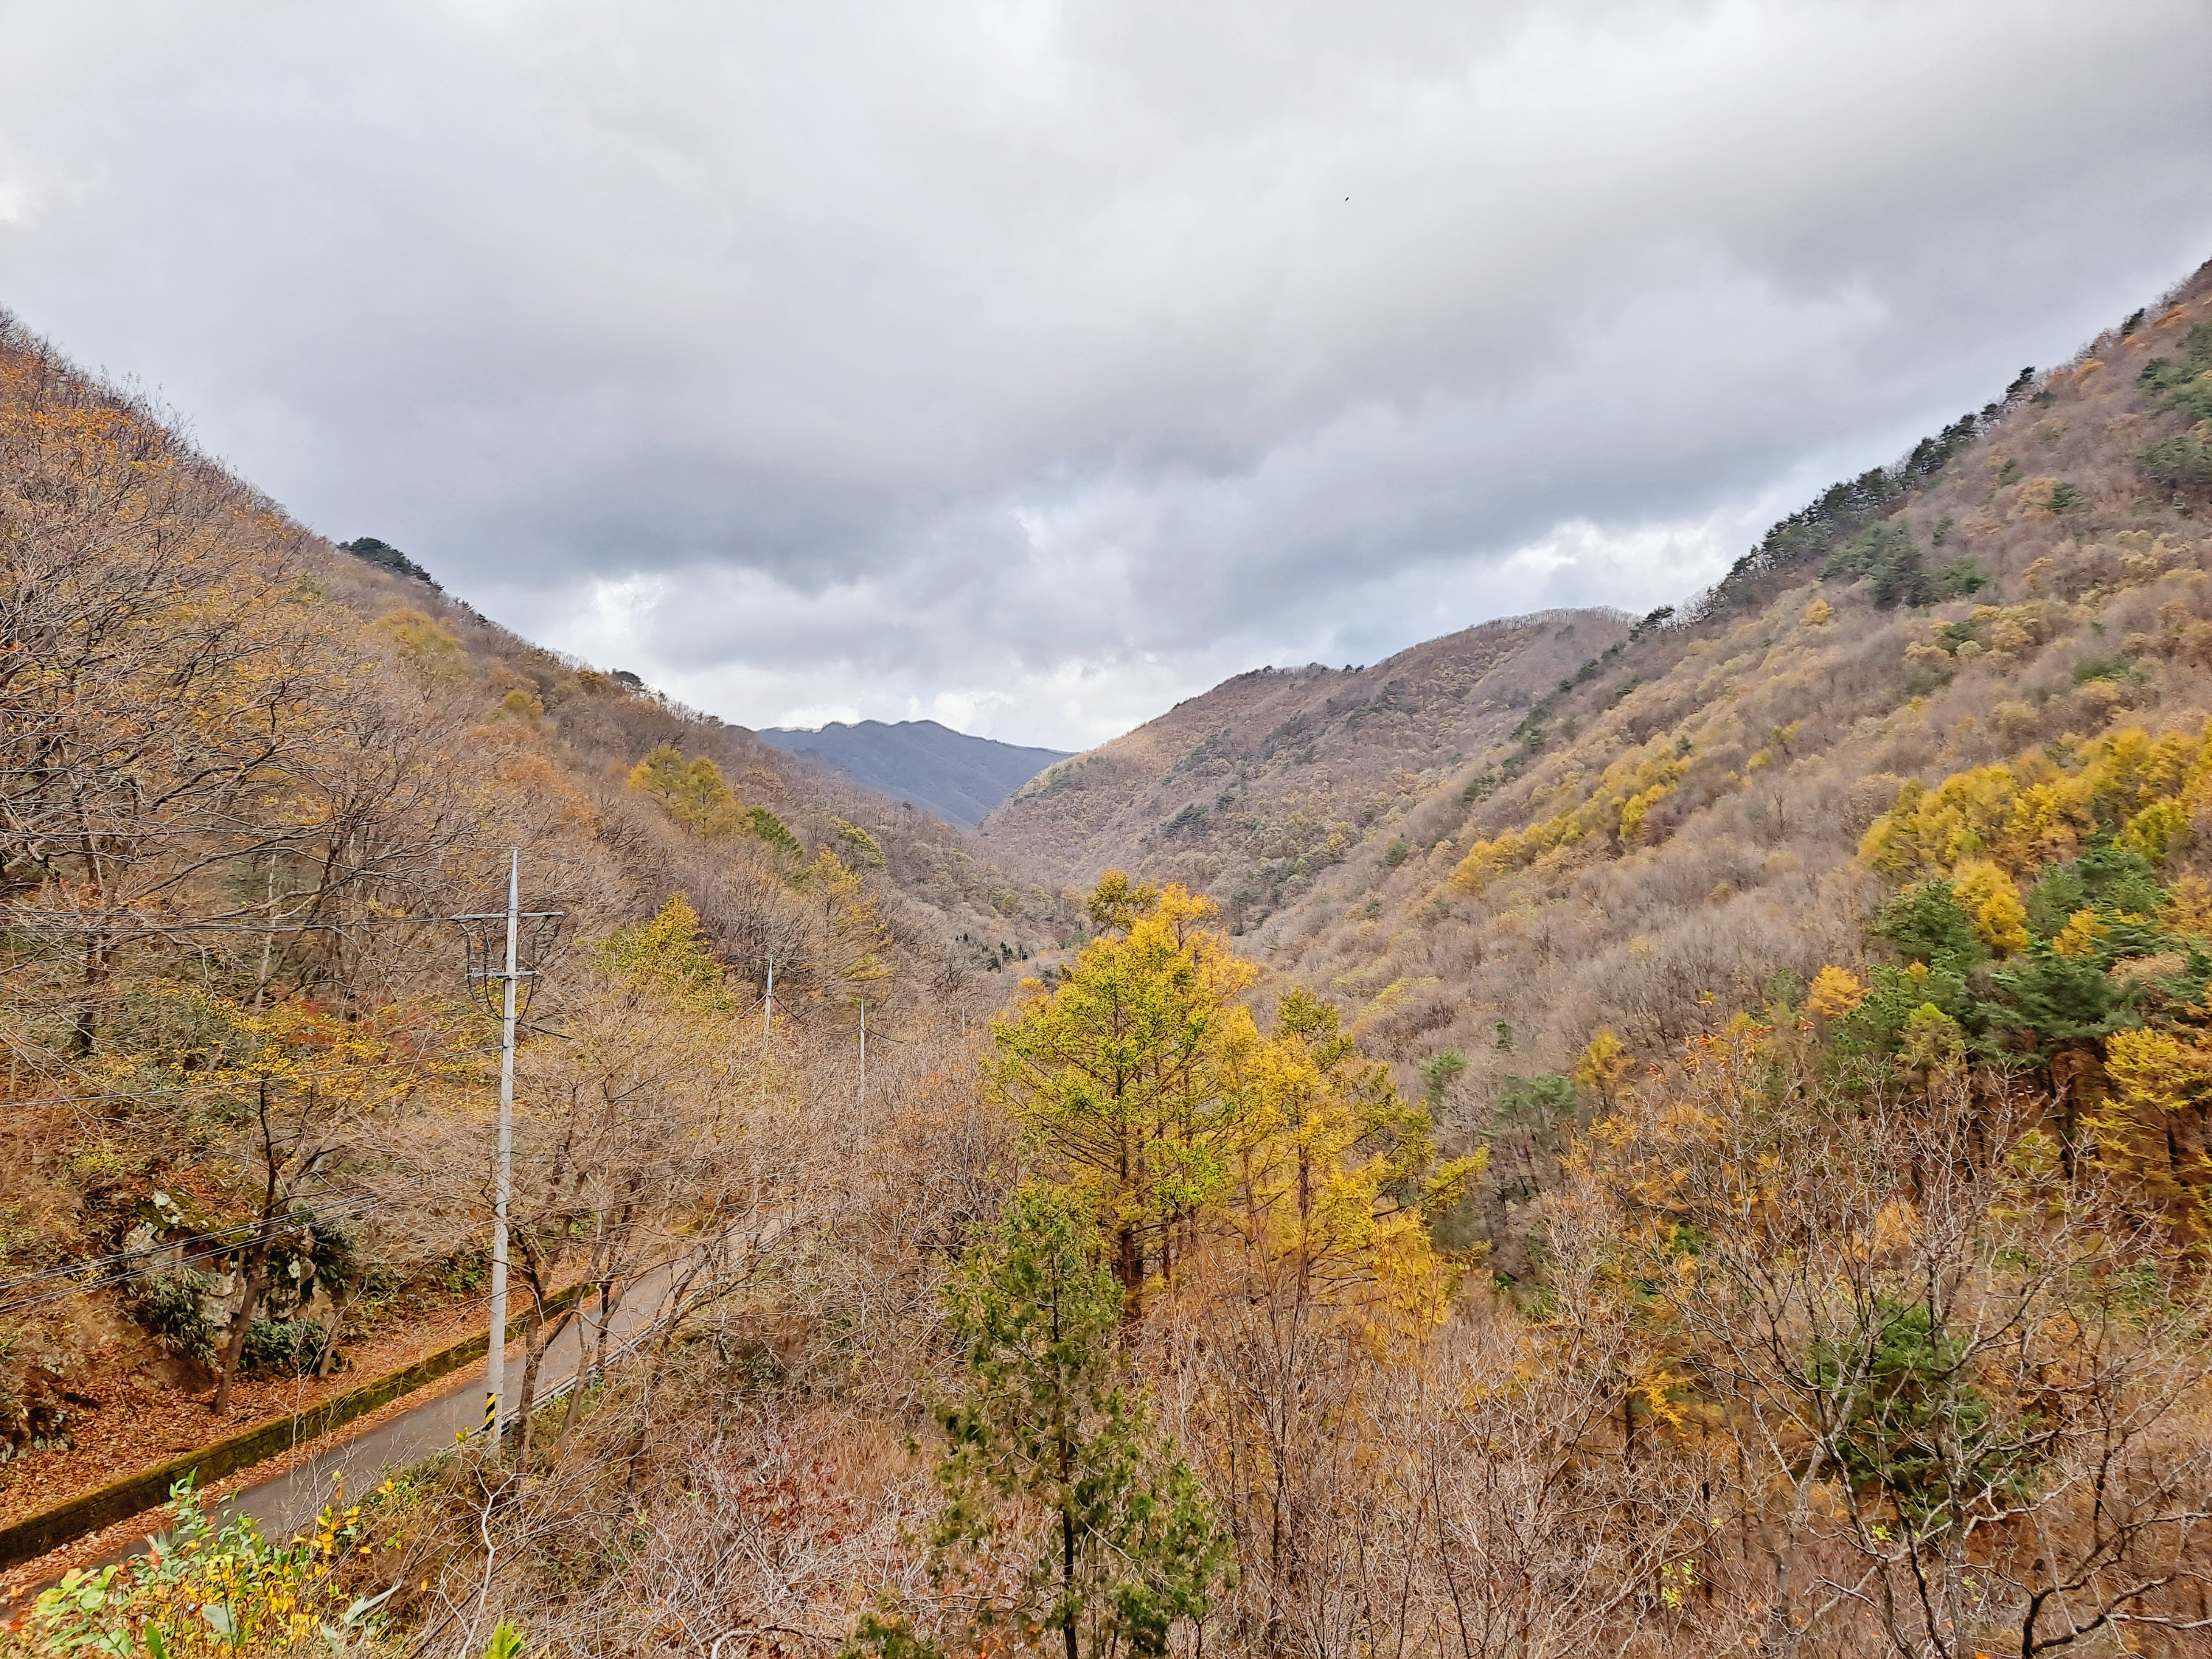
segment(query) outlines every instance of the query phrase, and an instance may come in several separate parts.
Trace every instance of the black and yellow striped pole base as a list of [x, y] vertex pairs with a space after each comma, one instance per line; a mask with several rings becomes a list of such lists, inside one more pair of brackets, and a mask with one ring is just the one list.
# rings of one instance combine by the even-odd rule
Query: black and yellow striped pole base
[[487, 1393], [487, 1403], [483, 1431], [488, 1439], [492, 1437], [496, 1427], [499, 1407], [499, 1395], [495, 1393]]

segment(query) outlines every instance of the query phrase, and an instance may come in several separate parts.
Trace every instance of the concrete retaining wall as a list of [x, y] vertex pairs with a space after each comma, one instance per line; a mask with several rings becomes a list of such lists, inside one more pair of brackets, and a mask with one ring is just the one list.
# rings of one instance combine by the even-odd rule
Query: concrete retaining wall
[[[36, 1558], [69, 1541], [165, 1503], [176, 1482], [196, 1473], [201, 1486], [295, 1448], [480, 1358], [489, 1351], [489, 1333], [482, 1333], [301, 1413], [275, 1419], [210, 1445], [116, 1481], [0, 1528], [0, 1571]], [[550, 1298], [545, 1311], [548, 1319], [556, 1317], [576, 1302], [582, 1288], [576, 1285]], [[520, 1336], [528, 1323], [527, 1316], [509, 1321], [508, 1340]]]

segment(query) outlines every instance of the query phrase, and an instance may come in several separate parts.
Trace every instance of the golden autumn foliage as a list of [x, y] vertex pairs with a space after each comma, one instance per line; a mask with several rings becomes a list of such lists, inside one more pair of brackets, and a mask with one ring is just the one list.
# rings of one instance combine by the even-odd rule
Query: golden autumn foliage
[[806, 897], [810, 909], [820, 922], [820, 953], [825, 978], [845, 988], [860, 987], [887, 977], [891, 970], [887, 958], [892, 938], [878, 904], [861, 875], [844, 863], [835, 852], [824, 847], [811, 865], [793, 875], [791, 883]]
[[1950, 872], [1954, 896], [1971, 919], [1978, 936], [2000, 959], [2026, 948], [2029, 942], [2027, 910], [2013, 878], [1994, 863], [1986, 860], [1963, 859]]
[[2168, 732], [2154, 738], [2140, 727], [2129, 727], [2082, 744], [2063, 766], [2045, 751], [1954, 774], [1931, 789], [1914, 781], [1901, 789], [1896, 805], [1870, 825], [1861, 842], [1860, 855], [1873, 869], [1901, 882], [1947, 875], [1967, 863], [1990, 864], [2015, 878], [2069, 855], [2110, 824], [2121, 845], [2159, 865], [2179, 846], [2198, 814], [2212, 801], [2212, 724], [2197, 732]]
[[673, 819], [706, 837], [713, 838], [738, 834], [747, 827], [746, 809], [726, 781], [719, 767], [708, 757], [697, 757], [687, 761], [681, 750], [671, 743], [656, 746], [630, 770], [626, 787], [658, 802]]
[[2199, 1242], [2212, 1238], [2212, 1011], [2197, 1010], [2195, 1023], [2116, 1031], [2105, 1043], [2104, 1066], [2115, 1091], [2112, 1108], [2092, 1114], [2087, 1125], [2102, 1164], [2148, 1194], [2185, 1237]]
[[[1961, 1650], [2008, 1651], [1998, 1635], [2081, 1622], [2113, 1607], [2144, 1607], [2173, 1582], [2191, 1587], [2162, 1617], [2189, 1607], [2208, 1565], [2192, 1535], [2201, 1501], [2179, 1497], [2210, 1465], [2198, 1395], [2212, 1375], [2201, 1334], [2206, 1289], [2183, 1249], [2145, 1225], [2126, 1147], [2072, 1161], [2002, 1088], [1972, 1103], [1958, 1087], [1908, 1104], [1877, 1098], [1838, 1114], [1778, 1029], [1741, 1019], [1686, 1048], [1679, 1074], [1638, 1092], [1587, 1137], [1557, 1212], [1559, 1234], [1590, 1259], [1580, 1277], [1620, 1318], [1639, 1322], [1645, 1343], [1611, 1380], [1650, 1415], [1642, 1455], [1706, 1482], [1695, 1509], [1713, 1620], [1746, 1595], [1752, 1618], [1818, 1602], [1814, 1581], [1846, 1559], [1905, 1613], [1866, 1620], [1837, 1651], [1875, 1650], [1885, 1626], [1916, 1652], [1931, 1627], [1972, 1634]], [[2179, 1059], [2141, 1043], [2130, 1073], [2157, 1092], [2206, 1086], [2202, 1055]], [[1860, 1605], [1839, 1601], [1802, 1618], [1833, 1633], [1851, 1629]], [[2095, 1412], [2052, 1412], [2052, 1386], [2059, 1380]], [[2125, 1552], [2147, 1571], [2114, 1579], [2101, 1566]]]
[[1337, 1011], [1309, 992], [1296, 989], [1285, 998], [1270, 1038], [1241, 1042], [1233, 1056], [1230, 1112], [1235, 1138], [1222, 1199], [1226, 1223], [1247, 1280], [1289, 1274], [1302, 1298], [1337, 1302], [1355, 1295], [1431, 1323], [1443, 1316], [1449, 1282], [1428, 1229], [1428, 1219], [1452, 1204], [1487, 1164], [1487, 1151], [1437, 1164], [1426, 1115], [1403, 1102], [1383, 1066], [1364, 1061], [1340, 1030]]
[[433, 685], [451, 685], [459, 683], [469, 672], [468, 653], [464, 643], [453, 632], [420, 611], [407, 606], [390, 611], [379, 620], [378, 626], [396, 644], [402, 661], [425, 682]]
[[1404, 1101], [1383, 1066], [1361, 1060], [1334, 1007], [1299, 989], [1284, 998], [1273, 1033], [1262, 1033], [1242, 999], [1255, 977], [1218, 930], [1218, 908], [1176, 886], [1139, 890], [1115, 872], [1103, 880], [1090, 905], [1106, 928], [1060, 976], [997, 1024], [989, 1080], [1048, 1175], [1084, 1198], [1108, 1241], [1132, 1317], [1223, 1238], [1249, 1273], [1291, 1274], [1303, 1297], [1328, 1299], [1364, 1285], [1391, 1305], [1435, 1318], [1449, 1281], [1426, 1224], [1482, 1169], [1483, 1154], [1437, 1164], [1426, 1113]]
[[1576, 1085], [1608, 1103], [1613, 1102], [1633, 1070], [1633, 1057], [1618, 1035], [1609, 1029], [1601, 1029], [1590, 1040], [1577, 1064], [1573, 1075]]
[[1811, 1013], [1832, 1021], [1852, 1012], [1866, 997], [1865, 988], [1850, 972], [1830, 963], [1819, 969], [1808, 994], [1807, 1006]]
[[645, 924], [617, 931], [594, 944], [592, 952], [593, 964], [605, 973], [635, 988], [653, 993], [687, 1010], [726, 1012], [734, 1005], [724, 984], [725, 970], [714, 958], [701, 930], [697, 913], [684, 895], [676, 894]]
[[1656, 741], [1647, 750], [1622, 757], [1607, 767], [1587, 801], [1540, 821], [1471, 845], [1453, 872], [1454, 890], [1470, 894], [1479, 891], [1492, 877], [1529, 863], [1553, 849], [1603, 836], [1624, 847], [1633, 843], [1649, 811], [1673, 792], [1690, 765], [1690, 758]]
[[1087, 945], [1053, 989], [1038, 986], [1024, 1006], [996, 1025], [990, 1083], [1048, 1172], [1085, 1195], [1114, 1251], [1113, 1268], [1133, 1312], [1140, 1310], [1147, 1279], [1171, 1274], [1178, 1250], [1194, 1245], [1195, 1218], [1220, 1200], [1237, 1132], [1231, 1067], [1256, 1045], [1256, 1031], [1240, 999], [1255, 975], [1212, 927], [1217, 907], [1172, 884], [1160, 890], [1134, 889], [1109, 872], [1092, 903], [1109, 931]]
[[2199, 875], [2186, 872], [2169, 885], [2166, 902], [2158, 911], [2159, 924], [2170, 933], [2188, 936], [2212, 936], [2212, 884]]
[[2087, 957], [2095, 954], [2099, 943], [2111, 932], [2108, 924], [2095, 909], [2085, 908], [2071, 913], [2062, 928], [2052, 939], [2052, 948], [2059, 955], [2075, 958]]

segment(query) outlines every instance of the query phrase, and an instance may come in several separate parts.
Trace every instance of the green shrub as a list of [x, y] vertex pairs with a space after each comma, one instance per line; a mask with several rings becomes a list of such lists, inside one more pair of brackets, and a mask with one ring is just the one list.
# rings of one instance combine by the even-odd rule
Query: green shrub
[[189, 1269], [155, 1274], [139, 1282], [132, 1304], [137, 1322], [172, 1353], [204, 1364], [212, 1361], [215, 1353], [214, 1334], [203, 1312], [203, 1300], [213, 1283], [206, 1274]]
[[2126, 683], [2140, 678], [2140, 672], [2130, 659], [2123, 655], [2087, 658], [2076, 665], [2073, 673], [2075, 683], [2078, 685], [2100, 680]]
[[308, 1254], [318, 1283], [328, 1288], [352, 1283], [364, 1273], [357, 1237], [344, 1222], [315, 1218], [307, 1223]]
[[285, 1373], [303, 1376], [313, 1375], [322, 1363], [327, 1343], [327, 1333], [313, 1320], [254, 1320], [248, 1328], [240, 1359], [246, 1370]]
[[188, 1479], [171, 1490], [176, 1520], [145, 1552], [118, 1565], [70, 1571], [40, 1595], [18, 1626], [0, 1634], [0, 1650], [12, 1656], [101, 1655], [162, 1659], [240, 1659], [313, 1652], [333, 1655], [377, 1651], [385, 1635], [379, 1609], [396, 1589], [349, 1599], [341, 1575], [357, 1553], [370, 1547], [358, 1504], [340, 1514], [325, 1509], [309, 1536], [279, 1545], [263, 1537], [252, 1516], [240, 1516], [216, 1530]]
[[1572, 1080], [1557, 1073], [1541, 1072], [1528, 1076], [1506, 1075], [1495, 1109], [1496, 1120], [1500, 1123], [1543, 1133], [1573, 1117], [1577, 1103]]
[[880, 869], [884, 866], [884, 856], [879, 842], [866, 830], [834, 815], [830, 821], [848, 865]]
[[366, 562], [423, 582], [435, 591], [442, 591], [441, 587], [420, 564], [398, 550], [376, 538], [361, 537], [349, 542], [337, 544], [338, 549]]
[[2178, 410], [2192, 421], [2212, 418], [2212, 325], [2200, 324], [2192, 328], [2184, 344], [2185, 358], [2179, 363], [2162, 357], [2149, 360], [2138, 377], [2141, 385], [2159, 394], [2161, 409]]
[[1423, 1102], [1433, 1113], [1440, 1109], [1445, 1091], [1452, 1081], [1467, 1070], [1468, 1061], [1457, 1050], [1447, 1048], [1431, 1059], [1420, 1062], [1418, 1068], [1424, 1080]]
[[1967, 1342], [1938, 1329], [1927, 1305], [1877, 1304], [1870, 1330], [1846, 1340], [1816, 1340], [1812, 1346], [1812, 1374], [1818, 1386], [1837, 1403], [1838, 1459], [1854, 1486], [1884, 1492], [1904, 1519], [1918, 1530], [1942, 1524], [1951, 1509], [1979, 1510], [1990, 1494], [2019, 1495], [2032, 1478], [2039, 1421], [2032, 1412], [2010, 1425], [1996, 1421], [1988, 1398], [1972, 1381]]
[[1936, 574], [1936, 585], [1941, 598], [1954, 599], [1968, 597], [1990, 585], [1991, 580], [1973, 558], [1967, 556], [1944, 565]]
[[751, 834], [759, 840], [786, 852], [796, 854], [804, 851], [798, 839], [777, 815], [764, 805], [754, 805], [747, 812], [747, 823]]
[[1825, 577], [1866, 578], [1870, 599], [1878, 607], [1917, 606], [1931, 603], [1938, 595], [1937, 583], [1925, 568], [1920, 550], [1907, 526], [1893, 520], [1875, 523], [1836, 550], [1822, 568]]
[[1934, 880], [1907, 889], [1886, 907], [1872, 931], [1892, 944], [1907, 962], [1963, 974], [1989, 960], [1989, 949], [1980, 938], [1967, 911], [1959, 902], [1949, 881]]
[[489, 1249], [482, 1244], [470, 1243], [462, 1246], [444, 1259], [438, 1282], [448, 1294], [459, 1295], [477, 1290], [488, 1283], [490, 1261]]
[[2045, 866], [2026, 895], [2027, 923], [2033, 936], [2047, 939], [2056, 936], [2076, 911], [2100, 908], [2142, 916], [2154, 915], [2166, 897], [2152, 866], [2140, 855], [2106, 842], [2089, 846], [2076, 860]]
[[2139, 989], [2112, 979], [2099, 957], [2065, 956], [2040, 941], [1990, 976], [1996, 999], [1983, 1006], [1989, 1026], [2011, 1036], [2014, 1050], [2045, 1058], [2072, 1044], [2096, 1041], [2141, 1023]]
[[2212, 489], [2212, 445], [2187, 434], [2174, 434], [2131, 453], [2130, 459], [2149, 481], [2166, 489], [2180, 491]]

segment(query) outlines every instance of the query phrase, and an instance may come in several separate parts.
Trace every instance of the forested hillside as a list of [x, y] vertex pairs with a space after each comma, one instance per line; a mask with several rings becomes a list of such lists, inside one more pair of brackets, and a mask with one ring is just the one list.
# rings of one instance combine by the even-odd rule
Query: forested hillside
[[[522, 641], [437, 591], [407, 557], [369, 538], [336, 550], [118, 395], [0, 319], [0, 943], [8, 1109], [0, 1291], [0, 1505], [15, 1511], [98, 1477], [137, 1449], [184, 1450], [447, 1309], [474, 1306], [484, 1281], [488, 1019], [471, 994], [461, 928], [439, 919], [501, 907], [509, 848], [520, 848], [525, 908], [567, 915], [527, 945], [538, 976], [531, 1016], [571, 1038], [530, 1051], [538, 1092], [520, 1132], [525, 1160], [593, 1146], [600, 1188], [547, 1194], [522, 1246], [545, 1279], [624, 1273], [665, 1228], [696, 1229], [731, 1211], [747, 1136], [702, 1090], [736, 1064], [778, 1078], [793, 1110], [851, 1071], [849, 1032], [864, 1002], [882, 1040], [957, 1041], [1012, 976], [1000, 970], [1068, 926], [1059, 900], [1009, 875], [939, 821], [800, 768], [750, 736]], [[584, 1111], [593, 1082], [621, 1076], [638, 1092]], [[776, 1025], [738, 1016], [759, 1004], [774, 958]], [[659, 1048], [704, 1071], [681, 1080], [653, 1059]], [[596, 1228], [590, 1263], [566, 1241]]]
[[1114, 741], [1046, 769], [988, 817], [981, 831], [990, 842], [1076, 882], [1115, 867], [1209, 892], [1240, 932], [1307, 892], [1316, 875], [1348, 858], [1373, 829], [1423, 799], [1468, 757], [1498, 744], [1560, 677], [1625, 636], [1629, 619], [1608, 611], [1560, 611], [1491, 623], [1411, 648], [1371, 667], [1261, 669], [1239, 676]]
[[[1859, 854], [1871, 826], [1917, 792], [1979, 789], [2002, 773], [2039, 789], [2081, 789], [2111, 744], [2202, 736], [2212, 701], [2207, 561], [2212, 280], [2202, 274], [2163, 303], [2124, 319], [2060, 368], [2021, 378], [2000, 401], [1932, 436], [1899, 465], [1842, 484], [1773, 530], [1712, 592], [1651, 617], [1557, 680], [1514, 731], [1481, 746], [1422, 798], [1378, 816], [1358, 848], [1252, 939], [1255, 951], [1346, 1004], [1364, 1031], [1408, 1065], [1449, 1049], [1466, 1061], [1446, 1091], [1451, 1117], [1479, 1131], [1512, 1076], [1571, 1070], [1594, 1033], [1610, 1030], [1642, 1060], [1662, 1057], [1723, 1011], [1753, 1006], [1833, 962], [1861, 970], [1890, 954], [1867, 930], [1901, 881], [1950, 868]], [[2024, 892], [2039, 868], [2124, 827], [2108, 802], [2006, 859]], [[2194, 880], [2204, 844], [2179, 831], [2160, 846], [2167, 879]]]
[[476, 1310], [484, 1224], [488, 1029], [432, 916], [487, 908], [515, 842], [531, 901], [568, 910], [559, 939], [537, 934], [517, 1100], [517, 1235], [530, 1403], [564, 1282], [604, 1311], [662, 1267], [671, 1285], [633, 1348], [577, 1359], [573, 1393], [351, 1496], [295, 1540], [214, 1530], [185, 1492], [168, 1547], [52, 1589], [2, 1641], [25, 1653], [950, 1655], [1436, 1656], [1467, 1659], [2198, 1655], [2212, 1623], [2212, 266], [2161, 303], [1779, 526], [1711, 592], [1636, 621], [1587, 611], [1491, 623], [1368, 669], [1259, 671], [1045, 775], [992, 817], [984, 847], [1085, 890], [1053, 895], [995, 872], [976, 843], [830, 781], [785, 772], [752, 739], [513, 641], [377, 554], [337, 553], [28, 340], [9, 338], [0, 417], [0, 546], [7, 555], [8, 1364], [22, 1472], [52, 1467], [77, 1411], [152, 1442], [270, 1376], [305, 1377], [408, 1320]]
[[1453, 1122], [1478, 1128], [1510, 1076], [1571, 1069], [1593, 1033], [1607, 1029], [1641, 1058], [1663, 1056], [1724, 1009], [1756, 1004], [1780, 975], [1802, 983], [1826, 962], [1867, 963], [1869, 922], [1895, 884], [1858, 854], [1861, 838], [1905, 790], [1997, 763], [2078, 771], [2094, 741], [2131, 727], [2197, 733], [2212, 704], [2202, 641], [2212, 407], [2202, 388], [2212, 340], [2203, 277], [2113, 328], [2057, 370], [2024, 375], [1999, 398], [1781, 523], [1714, 590], [1633, 623], [1589, 611], [1496, 623], [1423, 645], [1367, 670], [1255, 670], [1115, 742], [1048, 769], [987, 820], [984, 833], [1081, 883], [1113, 866], [1184, 883], [1217, 899], [1254, 954], [1345, 1006], [1364, 1034], [1409, 1068], [1449, 1048], [1461, 1060], [1444, 1096]]

